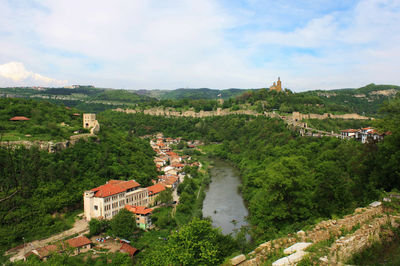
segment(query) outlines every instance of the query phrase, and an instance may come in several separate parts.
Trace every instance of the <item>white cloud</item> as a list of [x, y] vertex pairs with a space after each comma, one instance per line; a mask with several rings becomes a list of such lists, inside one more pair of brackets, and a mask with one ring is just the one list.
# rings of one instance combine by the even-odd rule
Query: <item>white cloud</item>
[[23, 63], [19, 62], [8, 62], [10, 63], [0, 64], [0, 77], [7, 79], [10, 79], [16, 83], [14, 84], [21, 84], [49, 86], [51, 85], [55, 86], [59, 86], [66, 85], [67, 81], [53, 79], [27, 70], [26, 69]]
[[[363, 85], [368, 82], [400, 83], [399, 76], [392, 72], [400, 58], [400, 13], [398, 0], [361, 0], [355, 5], [338, 9], [310, 10], [316, 2], [307, 1], [308, 5], [293, 5], [287, 1], [279, 1], [279, 8], [268, 8], [268, 2], [262, 1], [265, 10], [233, 11], [232, 7], [222, 4], [230, 1], [154, 0], [88, 0], [84, 1], [66, 0], [42, 0], [39, 5], [17, 4], [0, 0], [0, 62], [21, 61], [33, 72], [57, 79], [69, 79], [75, 83], [92, 84], [98, 86], [130, 88], [134, 89], [145, 88], [209, 87], [216, 88], [241, 87], [260, 87], [269, 85], [279, 74], [290, 89], [336, 88]], [[331, 1], [327, 6], [335, 6], [336, 1]], [[279, 27], [281, 19], [285, 27]], [[292, 24], [298, 26], [291, 28], [286, 28]], [[32, 74], [29, 79], [36, 81]], [[259, 16], [253, 20], [252, 14]], [[45, 78], [36, 78], [44, 82]]]

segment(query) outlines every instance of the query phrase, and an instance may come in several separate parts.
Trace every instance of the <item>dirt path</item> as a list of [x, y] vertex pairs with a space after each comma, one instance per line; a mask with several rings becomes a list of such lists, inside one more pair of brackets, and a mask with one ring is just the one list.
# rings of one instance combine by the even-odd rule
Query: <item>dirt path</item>
[[9, 260], [13, 262], [24, 259], [24, 255], [37, 248], [42, 247], [52, 242], [58, 241], [75, 234], [79, 234], [84, 233], [88, 231], [88, 224], [86, 220], [84, 219], [81, 219], [77, 220], [72, 228], [68, 230], [52, 236], [48, 238], [40, 240], [36, 240], [25, 244], [26, 245], [18, 249], [12, 249], [12, 252], [6, 252], [5, 255], [15, 254]]

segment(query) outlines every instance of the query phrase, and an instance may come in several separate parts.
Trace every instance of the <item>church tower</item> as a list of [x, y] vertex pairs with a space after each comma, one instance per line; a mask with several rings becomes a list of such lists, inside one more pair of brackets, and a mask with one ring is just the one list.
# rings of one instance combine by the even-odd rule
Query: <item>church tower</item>
[[273, 83], [273, 84], [270, 88], [270, 90], [274, 90], [278, 92], [281, 92], [282, 90], [281, 82], [280, 77], [278, 77], [278, 81]]
[[276, 87], [277, 91], [281, 91], [282, 90], [280, 78], [279, 76], [278, 79]]

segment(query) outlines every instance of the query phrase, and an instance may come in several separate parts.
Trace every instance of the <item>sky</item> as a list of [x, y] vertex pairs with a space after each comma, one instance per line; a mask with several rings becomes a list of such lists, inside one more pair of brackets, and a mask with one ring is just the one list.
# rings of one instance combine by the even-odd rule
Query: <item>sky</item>
[[256, 88], [269, 87], [280, 76], [284, 87], [296, 91], [361, 87], [370, 83], [400, 85], [400, 0], [200, 0], [87, 0], [83, 1], [67, 0], [0, 0], [0, 87], [15, 86], [40, 86], [55, 87], [81, 84], [112, 88], [139, 89], [212, 88], [218, 89], [235, 88]]

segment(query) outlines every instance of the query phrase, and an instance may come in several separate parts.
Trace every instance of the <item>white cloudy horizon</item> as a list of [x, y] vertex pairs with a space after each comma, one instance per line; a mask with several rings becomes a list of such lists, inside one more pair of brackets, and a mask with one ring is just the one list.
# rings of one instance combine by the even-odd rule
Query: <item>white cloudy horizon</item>
[[0, 87], [15, 86], [60, 86], [76, 84], [89, 84], [101, 87], [132, 89], [173, 89], [186, 87], [222, 89], [233, 88], [260, 88], [269, 86], [280, 76], [283, 82], [283, 86], [295, 91], [320, 89], [357, 88], [371, 83], [400, 85], [400, 76], [397, 69], [400, 58], [400, 0], [310, 0], [296, 1], [280, 0], [272, 1], [250, 0], [235, 1], [221, 0], [204, 0], [200, 1], [178, 0], [157, 1], [153, 0], [112, 1], [98, 0], [78, 1], [24, 0], [18, 1], [0, 0]]

